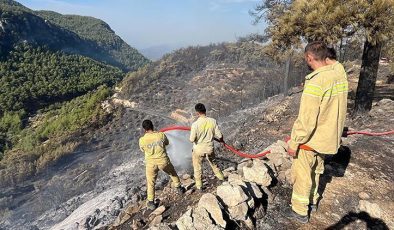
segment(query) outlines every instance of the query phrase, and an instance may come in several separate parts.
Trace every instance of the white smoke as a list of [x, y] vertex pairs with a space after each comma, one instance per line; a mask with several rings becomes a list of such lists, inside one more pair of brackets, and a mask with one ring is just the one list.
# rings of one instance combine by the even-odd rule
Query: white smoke
[[186, 131], [171, 130], [173, 131], [168, 131], [165, 133], [168, 138], [169, 142], [169, 144], [167, 147], [167, 152], [172, 163], [177, 170], [184, 170], [189, 171], [192, 167], [192, 144], [189, 140], [189, 138], [190, 132]]

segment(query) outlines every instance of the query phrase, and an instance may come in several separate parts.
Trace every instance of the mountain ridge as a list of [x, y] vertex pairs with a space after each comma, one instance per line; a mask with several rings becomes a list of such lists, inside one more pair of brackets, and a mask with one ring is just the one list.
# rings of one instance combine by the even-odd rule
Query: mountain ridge
[[[22, 43], [28, 43], [37, 46], [46, 46], [50, 49], [56, 51], [62, 51], [66, 53], [77, 54], [91, 58], [120, 68], [124, 71], [133, 71], [150, 62], [135, 49], [131, 47], [118, 36], [114, 32], [106, 23], [101, 20], [92, 17], [80, 16], [64, 16], [58, 13], [47, 11], [34, 11], [27, 8], [21, 4], [11, 0], [2, 0], [0, 4], [1, 9], [0, 14], [0, 56], [5, 57], [10, 50], [16, 45]], [[105, 40], [95, 39], [91, 39], [98, 34], [105, 34]], [[94, 30], [82, 26], [91, 25], [94, 21], [98, 26]], [[82, 29], [78, 30], [76, 26], [64, 26], [68, 24], [74, 24], [79, 21]]]

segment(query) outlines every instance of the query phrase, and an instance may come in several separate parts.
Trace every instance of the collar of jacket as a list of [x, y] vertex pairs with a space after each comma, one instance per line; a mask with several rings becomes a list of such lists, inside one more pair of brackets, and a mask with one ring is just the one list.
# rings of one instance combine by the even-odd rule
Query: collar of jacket
[[323, 66], [315, 70], [311, 73], [306, 76], [305, 79], [308, 80], [312, 79], [315, 76], [322, 72], [326, 71], [333, 70], [333, 65], [326, 65], [328, 66]]

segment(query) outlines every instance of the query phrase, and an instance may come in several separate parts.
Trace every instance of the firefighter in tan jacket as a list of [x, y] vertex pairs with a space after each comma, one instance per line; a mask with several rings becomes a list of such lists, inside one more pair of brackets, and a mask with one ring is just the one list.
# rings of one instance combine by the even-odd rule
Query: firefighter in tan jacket
[[215, 138], [223, 143], [223, 136], [218, 127], [216, 120], [212, 118], [206, 117], [206, 109], [204, 105], [199, 103], [194, 107], [199, 117], [191, 126], [190, 140], [193, 144], [193, 149], [192, 158], [196, 188], [201, 191], [202, 189], [202, 163], [204, 158], [206, 158], [216, 176], [220, 180], [224, 180], [224, 176], [215, 161], [214, 146], [213, 142]]
[[328, 154], [336, 154], [340, 145], [340, 139], [343, 131], [347, 107], [347, 103], [348, 83], [345, 71], [337, 70], [341, 66], [328, 65], [325, 60], [327, 56], [327, 48], [325, 44], [321, 42], [312, 42], [307, 45], [305, 49], [305, 59], [307, 63], [314, 71], [310, 74], [306, 76], [304, 90], [302, 96], [298, 117], [294, 124], [289, 145], [288, 153], [294, 157], [292, 167], [293, 190], [291, 199], [292, 209], [287, 211], [286, 215], [291, 218], [303, 223], [307, 223], [309, 219], [308, 216], [309, 206], [313, 212], [317, 209], [317, 204], [319, 196], [318, 191], [319, 178], [324, 170], [324, 156]]
[[145, 132], [144, 136], [140, 138], [139, 143], [140, 149], [144, 152], [145, 156], [146, 171], [147, 189], [147, 207], [150, 209], [155, 209], [156, 205], [154, 201], [155, 197], [155, 184], [159, 170], [163, 171], [169, 175], [173, 183], [173, 186], [176, 187], [178, 194], [184, 194], [184, 189], [181, 185], [180, 180], [170, 160], [167, 155], [166, 146], [169, 142], [166, 136], [163, 132], [155, 132], [152, 121], [148, 120], [144, 120], [142, 124], [143, 128]]

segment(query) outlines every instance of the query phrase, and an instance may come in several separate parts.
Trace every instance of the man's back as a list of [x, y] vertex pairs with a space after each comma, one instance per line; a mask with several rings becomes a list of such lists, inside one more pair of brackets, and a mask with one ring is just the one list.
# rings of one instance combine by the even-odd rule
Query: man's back
[[169, 144], [168, 140], [165, 134], [161, 132], [151, 132], [149, 133], [145, 133], [145, 135], [144, 136], [140, 138], [139, 142], [140, 148], [145, 154], [145, 160], [154, 159], [166, 158], [167, 156], [165, 146]]
[[339, 62], [337, 61], [332, 65], [334, 70], [338, 72], [339, 74], [343, 76], [347, 79], [347, 75], [343, 65]]
[[215, 119], [204, 116], [200, 116], [192, 125], [191, 130], [190, 141], [194, 143], [194, 149], [202, 148], [206, 147], [209, 148], [213, 148], [213, 141], [215, 137], [219, 139], [223, 137], [217, 125], [217, 123]]

